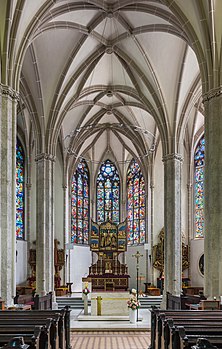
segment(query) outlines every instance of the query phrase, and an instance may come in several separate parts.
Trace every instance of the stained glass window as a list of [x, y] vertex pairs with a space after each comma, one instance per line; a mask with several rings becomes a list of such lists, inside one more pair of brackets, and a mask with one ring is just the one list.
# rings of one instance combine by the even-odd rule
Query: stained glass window
[[25, 201], [24, 203], [25, 197], [25, 193], [24, 184], [25, 178], [24, 174], [25, 168], [25, 158], [23, 149], [21, 144], [19, 140], [17, 138], [16, 151], [16, 238], [19, 239], [24, 239], [24, 219]]
[[128, 245], [137, 244], [141, 244], [145, 243], [145, 213], [146, 209], [145, 196], [145, 182], [139, 164], [134, 160], [132, 160], [129, 166], [127, 174], [127, 216], [128, 228], [127, 226], [128, 234]]
[[113, 222], [118, 224], [120, 220], [120, 181], [118, 173], [116, 166], [109, 160], [107, 160], [101, 165], [97, 179], [97, 222], [100, 223], [110, 220]]
[[79, 163], [77, 168], [72, 178], [71, 193], [71, 242], [78, 244], [88, 244], [89, 220], [89, 173], [88, 166], [83, 158]]
[[205, 155], [205, 141], [204, 137], [202, 137], [199, 142], [196, 149], [194, 157], [195, 176], [194, 181], [194, 196], [195, 208], [194, 206], [195, 214], [195, 236], [196, 238], [200, 238], [204, 237], [204, 177]]

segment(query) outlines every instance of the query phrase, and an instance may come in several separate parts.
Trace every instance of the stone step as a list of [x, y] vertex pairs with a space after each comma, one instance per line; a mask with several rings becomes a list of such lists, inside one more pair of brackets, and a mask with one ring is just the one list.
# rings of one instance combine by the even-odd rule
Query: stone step
[[[58, 308], [60, 309], [64, 307], [66, 305], [70, 306], [71, 309], [83, 309], [84, 307], [83, 301], [81, 297], [57, 297], [56, 300], [58, 304]], [[139, 297], [140, 305], [141, 303], [141, 308], [146, 309], [148, 309], [152, 307], [153, 306], [160, 307], [160, 304], [162, 300], [162, 296], [156, 296], [158, 297], [152, 296], [148, 296], [150, 297]], [[88, 303], [89, 307], [91, 305], [91, 301], [89, 299]]]

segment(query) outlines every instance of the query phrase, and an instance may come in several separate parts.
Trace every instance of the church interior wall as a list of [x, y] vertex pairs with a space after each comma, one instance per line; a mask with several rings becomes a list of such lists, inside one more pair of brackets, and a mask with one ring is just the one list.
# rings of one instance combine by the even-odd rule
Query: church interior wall
[[70, 260], [70, 265], [68, 266], [69, 276], [70, 277], [69, 282], [73, 282], [72, 289], [73, 292], [81, 292], [82, 290], [82, 277], [86, 277], [89, 273], [89, 267], [91, 264], [91, 260], [92, 262], [90, 247], [88, 246], [75, 245], [74, 244], [73, 249], [69, 250], [70, 255], [69, 262]]
[[[137, 277], [136, 262], [136, 258], [131, 255], [133, 255], [138, 251], [144, 256], [140, 258], [139, 263], [139, 277], [145, 277], [146, 273], [146, 255], [144, 247], [144, 245], [139, 245], [141, 246], [128, 246], [128, 248], [126, 254], [126, 263], [128, 267], [128, 273], [130, 276], [129, 283], [129, 287], [130, 289], [135, 288], [136, 290], [137, 282]], [[146, 281], [144, 280], [141, 281], [141, 287], [143, 291], [144, 289], [144, 284], [142, 284]], [[140, 279], [139, 281], [139, 290], [140, 288]]]
[[190, 245], [190, 263], [191, 267], [190, 268], [190, 272], [191, 284], [194, 286], [204, 286], [204, 278], [200, 271], [199, 266], [199, 260], [202, 255], [204, 252], [204, 239], [192, 239]]
[[16, 283], [17, 285], [21, 284], [26, 283], [27, 277], [27, 241], [21, 240], [17, 240], [16, 243], [16, 256], [17, 254], [16, 261]]

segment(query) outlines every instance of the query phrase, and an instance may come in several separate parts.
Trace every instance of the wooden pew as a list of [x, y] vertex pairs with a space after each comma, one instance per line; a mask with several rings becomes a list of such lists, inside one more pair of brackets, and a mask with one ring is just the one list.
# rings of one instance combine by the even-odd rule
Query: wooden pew
[[49, 333], [49, 337], [50, 349], [59, 349], [59, 336], [58, 329], [59, 313], [57, 317], [57, 318], [52, 319], [36, 318], [35, 319], [29, 318], [25, 319], [20, 317], [14, 317], [10, 319], [9, 319], [6, 314], [6, 317], [0, 319], [0, 331], [2, 327], [7, 329], [11, 329], [12, 327], [21, 328], [32, 328], [37, 325], [40, 326], [45, 326], [45, 327]]
[[[222, 333], [222, 320], [206, 319], [192, 319], [191, 320], [187, 319], [183, 321], [174, 320], [170, 319], [165, 320], [162, 338], [161, 343], [161, 348], [170, 349], [179, 347], [180, 339], [180, 329], [182, 328], [189, 332], [189, 334], [195, 334], [199, 333], [199, 337], [203, 337], [206, 333], [210, 334], [215, 333]], [[180, 326], [182, 322], [183, 326]]]
[[52, 292], [49, 292], [49, 293], [43, 296], [39, 296], [37, 293], [34, 297], [32, 294], [25, 294], [17, 295], [14, 299], [14, 303], [17, 304], [22, 304], [31, 305], [33, 310], [48, 310], [52, 309]]
[[3, 346], [9, 342], [11, 338], [20, 336], [24, 338], [25, 343], [30, 345], [29, 349], [44, 349], [48, 348], [45, 335], [43, 335], [43, 331], [42, 326], [35, 326], [32, 332], [26, 333], [23, 331], [18, 332], [13, 330], [13, 328], [11, 332], [4, 333], [0, 332], [0, 346]]
[[151, 341], [150, 348], [153, 349], [161, 349], [162, 333], [163, 326], [162, 321], [163, 321], [167, 318], [171, 318], [175, 319], [176, 317], [184, 319], [185, 318], [195, 318], [202, 319], [204, 315], [205, 316], [211, 317], [211, 315], [214, 319], [215, 315], [219, 320], [220, 316], [222, 319], [222, 312], [220, 311], [204, 311], [200, 310], [200, 311], [178, 310], [163, 310], [155, 308], [152, 308], [151, 313]]
[[0, 311], [0, 320], [6, 317], [10, 319], [14, 318], [19, 320], [20, 319], [32, 319], [34, 322], [34, 319], [41, 319], [52, 318], [52, 319], [58, 316], [59, 313], [58, 329], [59, 337], [59, 348], [62, 349], [69, 349], [71, 348], [70, 341], [70, 310], [68, 306], [67, 306], [60, 310], [46, 310], [16, 311], [8, 310], [4, 311]]
[[206, 339], [213, 345], [216, 345], [217, 349], [222, 348], [222, 333], [221, 328], [216, 329], [207, 329], [201, 330], [201, 328], [197, 329], [186, 329], [182, 327], [178, 328], [178, 335], [174, 340], [172, 344], [172, 348], [175, 349], [191, 349], [192, 346], [196, 344], [199, 339], [204, 337]]

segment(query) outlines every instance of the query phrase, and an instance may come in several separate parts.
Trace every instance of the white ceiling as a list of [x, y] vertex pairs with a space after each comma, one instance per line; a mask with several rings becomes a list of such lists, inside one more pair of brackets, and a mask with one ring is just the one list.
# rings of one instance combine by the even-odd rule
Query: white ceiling
[[[203, 126], [202, 108], [199, 110], [201, 91], [200, 73], [197, 58], [191, 46], [191, 38], [187, 33], [182, 22], [185, 17], [177, 18], [167, 6], [170, 1], [151, 0], [88, 0], [34, 1], [26, 0], [17, 29], [16, 50], [15, 57], [22, 62], [22, 79], [20, 88], [24, 98], [36, 110], [35, 117], [39, 119], [39, 131], [42, 150], [53, 152], [59, 136], [66, 156], [67, 152], [75, 155], [93, 156], [95, 161], [102, 161], [107, 155], [107, 149], [113, 159], [120, 162], [126, 159], [129, 155], [136, 156], [142, 161], [147, 161], [147, 154], [161, 136], [164, 152], [178, 152], [182, 133], [191, 140], [194, 133]], [[175, 0], [174, 4], [189, 19], [196, 36], [203, 42], [203, 35], [200, 29], [200, 23], [195, 19], [200, 17], [198, 6], [191, 0]], [[202, 10], [208, 11], [207, 5], [203, 5]], [[221, 30], [221, 23], [217, 31]]]

